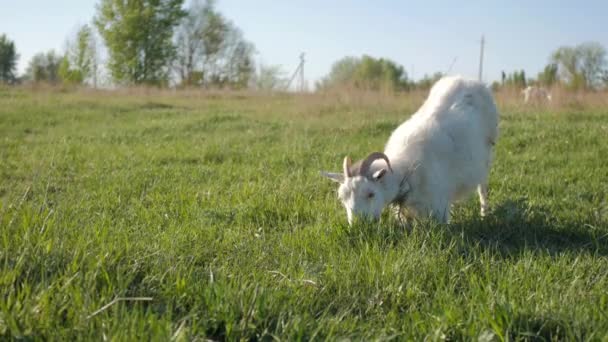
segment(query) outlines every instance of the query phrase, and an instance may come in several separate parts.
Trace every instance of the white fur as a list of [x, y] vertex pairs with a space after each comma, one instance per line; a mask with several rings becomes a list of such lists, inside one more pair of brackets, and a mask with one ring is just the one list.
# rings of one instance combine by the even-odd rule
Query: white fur
[[549, 101], [549, 103], [552, 99], [551, 95], [547, 89], [541, 87], [533, 86], [529, 86], [521, 91], [524, 96], [524, 102], [528, 103], [531, 101], [536, 102]]
[[[339, 194], [351, 224], [354, 215], [378, 219], [383, 208], [391, 204], [398, 208], [398, 213], [413, 217], [432, 217], [443, 223], [449, 222], [451, 204], [477, 189], [480, 197], [482, 216], [488, 211], [487, 194], [487, 182], [492, 159], [492, 151], [498, 135], [498, 113], [491, 92], [483, 83], [456, 77], [444, 77], [433, 86], [426, 101], [416, 113], [393, 132], [386, 145], [384, 153], [389, 157], [393, 172], [386, 172], [378, 179], [360, 176], [347, 178], [325, 174], [340, 183]], [[372, 174], [386, 168], [386, 162], [376, 159], [370, 169]], [[396, 200], [406, 193], [404, 202]]]

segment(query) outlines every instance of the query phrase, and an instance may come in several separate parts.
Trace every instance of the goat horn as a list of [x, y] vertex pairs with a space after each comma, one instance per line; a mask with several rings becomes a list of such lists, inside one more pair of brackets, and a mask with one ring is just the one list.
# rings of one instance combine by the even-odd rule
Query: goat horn
[[347, 178], [351, 177], [352, 175], [350, 170], [351, 166], [351, 161], [350, 157], [346, 156], [344, 159], [343, 163], [343, 167], [344, 177]]
[[372, 152], [363, 160], [360, 167], [359, 172], [362, 176], [367, 176], [367, 172], [368, 172], [370, 167], [374, 161], [380, 159], [384, 160], [387, 164], [388, 168], [392, 173], [393, 171], [390, 162], [388, 158], [384, 153], [380, 152]]

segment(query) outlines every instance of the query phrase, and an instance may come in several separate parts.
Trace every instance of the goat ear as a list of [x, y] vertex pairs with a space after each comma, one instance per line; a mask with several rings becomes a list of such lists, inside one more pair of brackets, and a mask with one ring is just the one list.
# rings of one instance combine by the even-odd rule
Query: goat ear
[[372, 176], [372, 177], [375, 181], [379, 181], [385, 174], [387, 171], [387, 170], [383, 168], [375, 172]]
[[321, 175], [333, 181], [341, 184], [344, 183], [344, 174], [340, 173], [336, 173], [330, 172], [320, 171]]

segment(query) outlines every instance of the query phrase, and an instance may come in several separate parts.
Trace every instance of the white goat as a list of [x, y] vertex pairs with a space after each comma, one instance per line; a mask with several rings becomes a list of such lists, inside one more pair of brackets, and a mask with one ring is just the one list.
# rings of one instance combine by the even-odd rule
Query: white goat
[[416, 113], [393, 132], [385, 147], [385, 152], [374, 152], [352, 166], [349, 156], [344, 158], [342, 173], [321, 172], [325, 176], [340, 183], [338, 191], [339, 197], [347, 212], [348, 221], [351, 225], [355, 217], [378, 220], [385, 205], [392, 205], [400, 219], [402, 213], [407, 217], [431, 217], [442, 223], [449, 222], [451, 203], [460, 199], [477, 188], [481, 204], [482, 217], [488, 210], [488, 177], [492, 159], [492, 150], [498, 136], [498, 113], [491, 92], [483, 83], [458, 77], [444, 77], [433, 86], [426, 101]]
[[552, 99], [551, 95], [547, 89], [541, 87], [533, 86], [529, 86], [521, 91], [524, 96], [524, 103], [528, 103], [533, 100], [536, 104], [546, 100], [550, 102]]

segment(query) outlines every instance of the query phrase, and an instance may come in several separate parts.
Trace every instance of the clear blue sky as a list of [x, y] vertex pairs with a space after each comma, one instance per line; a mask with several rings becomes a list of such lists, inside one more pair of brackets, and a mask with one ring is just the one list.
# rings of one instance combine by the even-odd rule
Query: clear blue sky
[[[456, 57], [452, 72], [473, 77], [477, 75], [480, 36], [484, 34], [487, 42], [485, 54], [484, 79], [488, 81], [499, 79], [501, 70], [524, 69], [528, 75], [534, 76], [546, 64], [550, 52], [562, 45], [573, 45], [587, 41], [596, 41], [608, 48], [608, 1], [550, 1], [546, 0], [466, 1], [331, 0], [218, 0], [218, 9], [244, 31], [246, 38], [254, 43], [258, 52], [257, 59], [266, 64], [280, 64], [290, 74], [297, 66], [299, 52], [306, 52], [306, 77], [311, 83], [328, 73], [332, 63], [343, 56], [367, 54], [378, 57], [388, 57], [403, 65], [415, 78], [438, 71], [445, 71]], [[51, 49], [62, 50], [67, 36], [79, 25], [89, 22], [95, 13], [96, 0], [0, 0], [0, 30], [15, 41], [20, 54], [19, 71], [23, 71], [30, 57], [36, 52]]]

